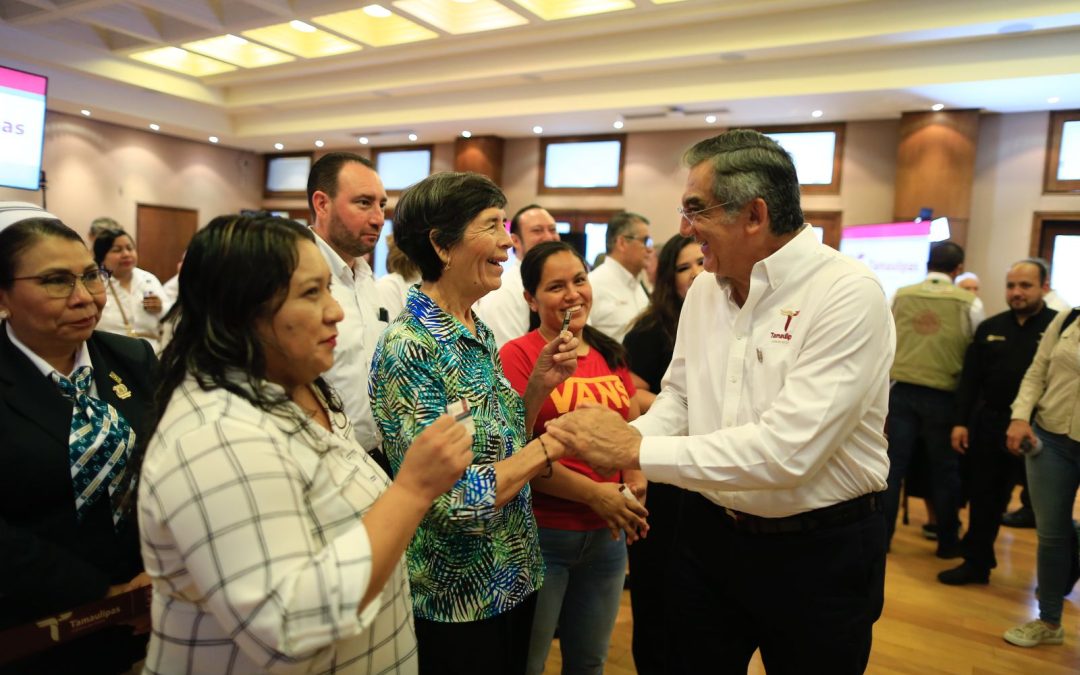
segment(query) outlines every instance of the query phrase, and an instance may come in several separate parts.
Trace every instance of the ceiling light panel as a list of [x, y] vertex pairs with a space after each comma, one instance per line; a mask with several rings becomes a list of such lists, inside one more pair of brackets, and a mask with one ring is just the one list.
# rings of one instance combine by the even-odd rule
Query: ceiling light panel
[[375, 47], [409, 43], [436, 38], [438, 34], [397, 14], [381, 17], [372, 16], [361, 8], [315, 17], [311, 21], [339, 34]]
[[451, 34], [461, 34], [487, 31], [527, 24], [529, 19], [514, 12], [495, 0], [479, 0], [469, 3], [463, 3], [452, 0], [398, 0], [393, 2], [393, 6], [417, 17], [425, 22]]
[[183, 44], [183, 48], [245, 68], [258, 68], [295, 60], [294, 56], [249, 41], [234, 35], [230, 34]]
[[545, 20], [550, 21], [631, 9], [635, 7], [633, 0], [512, 0], [513, 2]]
[[288, 23], [282, 23], [261, 28], [245, 31], [241, 33], [246, 37], [271, 46], [288, 53], [305, 58], [317, 58], [352, 52], [362, 49], [360, 45], [313, 27], [309, 30], [301, 30]]
[[188, 75], [198, 77], [208, 76], [236, 70], [235, 66], [175, 47], [170, 46], [132, 53], [130, 57], [138, 61]]

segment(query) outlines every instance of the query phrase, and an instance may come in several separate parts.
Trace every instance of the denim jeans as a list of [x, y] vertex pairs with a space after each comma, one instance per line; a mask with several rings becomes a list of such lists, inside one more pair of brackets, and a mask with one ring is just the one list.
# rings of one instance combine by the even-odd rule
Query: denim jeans
[[1035, 431], [1043, 446], [1040, 453], [1025, 459], [1033, 507], [1035, 511], [1038, 544], [1037, 555], [1037, 570], [1040, 619], [1053, 624], [1060, 624], [1063, 608], [1063, 590], [1067, 584], [1075, 551], [1070, 550], [1074, 540], [1072, 514], [1073, 506], [1080, 481], [1080, 443], [1065, 435], [1053, 434], [1036, 427]]
[[937, 519], [939, 549], [957, 546], [959, 527], [958, 511], [961, 505], [961, 484], [959, 470], [959, 455], [951, 449], [950, 438], [953, 421], [953, 393], [899, 382], [890, 391], [888, 427], [888, 451], [890, 465], [885, 503], [885, 515], [887, 530], [887, 541], [891, 541], [899, 508], [901, 484], [906, 476], [912, 455], [920, 443], [924, 444], [931, 466], [932, 488], [931, 500]]
[[559, 630], [564, 675], [599, 674], [603, 672], [611, 635], [619, 609], [627, 562], [625, 535], [614, 541], [607, 529], [576, 531], [539, 528], [539, 537], [546, 568], [544, 583], [539, 592], [530, 641], [527, 674], [541, 675], [557, 626]]

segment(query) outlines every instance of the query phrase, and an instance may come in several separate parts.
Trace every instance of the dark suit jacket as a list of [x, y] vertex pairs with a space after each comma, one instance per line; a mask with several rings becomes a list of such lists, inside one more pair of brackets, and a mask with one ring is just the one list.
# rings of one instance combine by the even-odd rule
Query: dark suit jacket
[[[8, 338], [6, 330], [0, 324], [0, 628], [21, 624], [103, 597], [110, 585], [128, 582], [142, 570], [135, 513], [119, 533], [114, 532], [109, 499], [99, 499], [79, 524], [75, 518], [74, 492], [70, 476], [68, 450], [71, 404], [58, 390]], [[157, 361], [148, 342], [96, 331], [88, 341], [98, 397], [113, 405], [132, 426], [138, 441], [128, 467], [137, 472], [148, 437]], [[121, 400], [114, 390], [118, 383], [109, 374], [116, 374], [132, 395]]]

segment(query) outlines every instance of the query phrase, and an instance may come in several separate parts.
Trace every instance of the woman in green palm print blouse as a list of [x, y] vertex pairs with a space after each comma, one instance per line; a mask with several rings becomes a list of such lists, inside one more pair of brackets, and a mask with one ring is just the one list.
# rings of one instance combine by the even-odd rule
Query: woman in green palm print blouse
[[467, 408], [474, 424], [474, 462], [457, 484], [437, 500], [419, 528], [407, 552], [422, 673], [523, 673], [536, 592], [543, 581], [543, 567], [529, 485], [531, 478], [550, 474], [551, 462], [562, 456], [564, 447], [546, 434], [529, 442], [526, 434], [549, 391], [574, 372], [576, 339], [564, 332], [544, 349], [523, 400], [504, 378], [491, 331], [470, 310], [478, 299], [501, 285], [502, 266], [511, 244], [505, 225], [505, 196], [491, 180], [473, 173], [438, 173], [404, 191], [395, 210], [394, 237], [398, 245], [421, 269], [422, 283], [410, 290], [405, 310], [384, 332], [373, 359], [370, 383], [373, 411], [384, 438], [383, 447], [395, 472], [413, 438], [445, 412]]

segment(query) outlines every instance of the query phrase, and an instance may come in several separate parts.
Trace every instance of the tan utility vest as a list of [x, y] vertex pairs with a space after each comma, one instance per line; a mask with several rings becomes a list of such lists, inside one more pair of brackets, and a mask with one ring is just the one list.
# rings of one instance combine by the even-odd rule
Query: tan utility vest
[[892, 380], [947, 391], [955, 391], [962, 368], [965, 351], [973, 335], [970, 312], [975, 295], [943, 279], [931, 278], [920, 283], [899, 289], [894, 300], [893, 308], [897, 337], [896, 355], [890, 374]]

